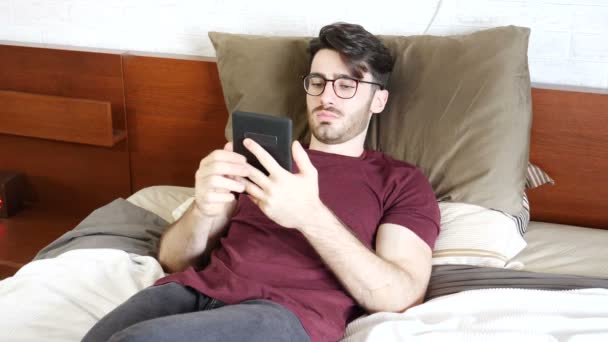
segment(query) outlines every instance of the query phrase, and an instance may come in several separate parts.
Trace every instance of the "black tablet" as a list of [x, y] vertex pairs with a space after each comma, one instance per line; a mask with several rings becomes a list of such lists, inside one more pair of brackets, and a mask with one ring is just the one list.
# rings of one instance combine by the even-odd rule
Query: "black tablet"
[[232, 124], [234, 152], [244, 155], [247, 159], [248, 163], [257, 168], [267, 175], [269, 174], [253, 154], [243, 146], [243, 142], [245, 138], [250, 138], [255, 141], [260, 145], [285, 169], [292, 172], [292, 157], [291, 153], [292, 135], [292, 120], [286, 117], [280, 117], [257, 113], [235, 111], [232, 115]]

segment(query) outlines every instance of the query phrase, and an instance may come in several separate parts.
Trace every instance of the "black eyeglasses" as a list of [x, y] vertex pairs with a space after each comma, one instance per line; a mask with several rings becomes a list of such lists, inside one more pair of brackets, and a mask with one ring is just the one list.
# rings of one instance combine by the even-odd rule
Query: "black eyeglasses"
[[382, 91], [384, 87], [381, 83], [371, 82], [356, 79], [345, 76], [341, 76], [334, 79], [327, 79], [323, 76], [318, 74], [310, 74], [303, 77], [303, 82], [306, 93], [312, 96], [319, 96], [324, 92], [327, 82], [332, 82], [333, 90], [338, 97], [344, 99], [349, 99], [355, 96], [359, 83], [371, 84], [379, 86]]

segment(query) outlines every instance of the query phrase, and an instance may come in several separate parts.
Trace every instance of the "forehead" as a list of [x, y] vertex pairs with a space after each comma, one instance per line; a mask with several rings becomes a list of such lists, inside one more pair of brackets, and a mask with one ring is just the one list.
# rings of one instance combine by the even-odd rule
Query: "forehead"
[[339, 53], [333, 50], [327, 49], [320, 49], [315, 55], [311, 64], [311, 73], [318, 73], [323, 75], [327, 77], [332, 77], [338, 75], [352, 75], [348, 67], [344, 62], [342, 58]]

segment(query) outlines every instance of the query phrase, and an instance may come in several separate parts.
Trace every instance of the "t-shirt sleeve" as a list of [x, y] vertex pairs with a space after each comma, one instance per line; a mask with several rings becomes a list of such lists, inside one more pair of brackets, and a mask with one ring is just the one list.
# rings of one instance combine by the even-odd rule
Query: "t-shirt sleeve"
[[410, 229], [433, 249], [437, 237], [439, 233], [440, 221], [440, 212], [436, 199], [429, 181], [419, 169], [410, 169], [406, 173], [396, 172], [401, 174], [393, 178], [389, 185], [390, 189], [385, 196], [384, 203], [384, 212], [380, 224], [389, 223], [400, 225]]

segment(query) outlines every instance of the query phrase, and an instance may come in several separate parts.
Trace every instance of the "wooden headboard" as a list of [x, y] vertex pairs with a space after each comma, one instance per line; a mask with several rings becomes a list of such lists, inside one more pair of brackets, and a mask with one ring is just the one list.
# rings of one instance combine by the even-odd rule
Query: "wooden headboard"
[[[33, 97], [49, 120], [55, 120], [57, 105], [69, 103], [84, 105], [99, 116], [100, 125], [106, 125], [98, 140], [58, 134], [42, 136], [23, 127], [13, 127], [16, 131], [0, 133], [0, 145], [3, 150], [1, 168], [20, 171], [27, 176], [30, 187], [30, 200], [68, 204], [87, 213], [119, 196], [125, 197], [144, 187], [155, 185], [193, 186], [193, 176], [201, 158], [214, 149], [223, 146], [227, 114], [215, 63], [212, 59], [184, 56], [160, 55], [104, 50], [76, 51], [72, 48], [53, 46], [26, 46], [12, 42], [0, 42], [0, 64], [6, 72], [0, 73], [0, 92], [12, 99]], [[608, 228], [608, 130], [608, 95], [534, 88], [532, 92], [534, 114], [530, 154], [530, 160], [548, 172], [556, 181], [556, 185], [537, 188], [529, 191], [533, 220], [604, 228]], [[85, 127], [83, 122], [75, 120], [72, 129], [76, 132]], [[8, 114], [0, 110], [0, 119]], [[126, 129], [126, 140], [120, 133]], [[57, 168], [58, 160], [64, 164]]]
[[530, 152], [530, 160], [542, 168], [556, 181], [555, 185], [547, 185], [529, 191], [532, 220], [562, 223], [608, 229], [608, 94], [602, 94], [557, 90], [533, 89], [533, 119]]

